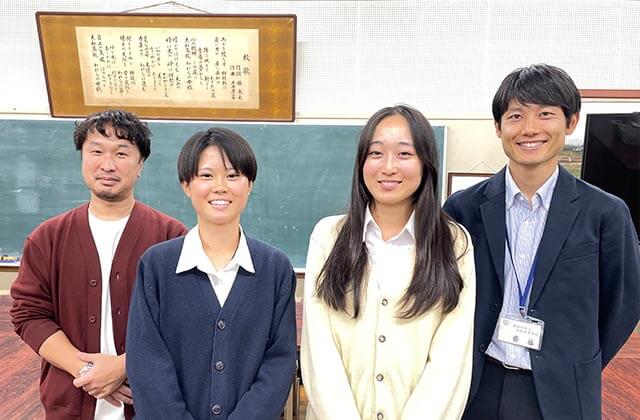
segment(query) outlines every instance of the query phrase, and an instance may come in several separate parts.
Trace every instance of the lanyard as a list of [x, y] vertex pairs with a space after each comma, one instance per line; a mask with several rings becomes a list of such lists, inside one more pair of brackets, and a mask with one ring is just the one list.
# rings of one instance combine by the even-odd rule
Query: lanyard
[[506, 241], [512, 267], [516, 278], [516, 282], [518, 290], [519, 300], [519, 309], [522, 316], [524, 319], [526, 316], [526, 300], [530, 293], [533, 282], [535, 275], [538, 258], [538, 254], [537, 250], [527, 278], [524, 290], [523, 292], [522, 290], [518, 276], [517, 270], [514, 263], [513, 258], [508, 232], [505, 232]]

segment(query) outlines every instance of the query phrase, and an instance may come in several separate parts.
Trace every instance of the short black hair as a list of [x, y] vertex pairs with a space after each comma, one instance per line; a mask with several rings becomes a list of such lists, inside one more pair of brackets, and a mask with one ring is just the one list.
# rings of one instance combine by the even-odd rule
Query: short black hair
[[205, 131], [201, 131], [196, 133], [188, 139], [182, 148], [178, 159], [177, 166], [178, 176], [180, 183], [189, 183], [197, 174], [199, 159], [202, 152], [209, 146], [214, 146], [220, 149], [226, 156], [233, 169], [249, 179], [249, 181], [254, 182], [257, 174], [257, 163], [255, 155], [248, 142], [240, 135], [234, 131], [226, 128], [217, 127], [213, 127]]
[[143, 160], [147, 159], [151, 152], [150, 145], [151, 132], [147, 124], [139, 119], [134, 113], [128, 111], [117, 109], [109, 109], [104, 111], [95, 113], [89, 116], [84, 120], [80, 122], [76, 122], [73, 134], [73, 138], [76, 150], [80, 151], [84, 143], [89, 132], [94, 129], [104, 136], [107, 136], [106, 129], [109, 126], [113, 127], [115, 136], [121, 139], [127, 140], [137, 146]]
[[514, 100], [522, 104], [532, 104], [554, 106], [558, 106], [562, 108], [568, 126], [572, 116], [580, 111], [581, 105], [580, 93], [571, 77], [563, 69], [547, 64], [534, 64], [529, 66], [516, 69], [503, 80], [493, 99], [492, 108], [494, 120], [500, 127], [501, 118], [508, 108], [510, 102]]

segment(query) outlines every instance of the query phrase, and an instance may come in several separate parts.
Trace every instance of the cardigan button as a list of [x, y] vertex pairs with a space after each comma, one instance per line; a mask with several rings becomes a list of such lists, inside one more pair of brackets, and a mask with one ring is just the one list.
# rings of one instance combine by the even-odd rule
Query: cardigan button
[[218, 371], [222, 371], [224, 368], [224, 362], [221, 361], [217, 361], [215, 364], [215, 369]]
[[96, 317], [94, 316], [90, 316], [89, 318], [89, 322], [92, 324], [94, 324], [96, 321]]
[[383, 343], [384, 342], [386, 341], [386, 337], [384, 335], [380, 335], [378, 338], [379, 342]]
[[93, 279], [92, 278], [89, 282], [89, 283], [91, 287], [95, 287], [97, 284], [97, 280]]
[[498, 304], [494, 303], [492, 304], [491, 304], [489, 308], [491, 312], [496, 312], [500, 309], [499, 308]]
[[221, 414], [222, 410], [221, 406], [218, 404], [216, 404], [212, 406], [211, 410], [214, 415], [218, 415]]
[[384, 297], [381, 301], [381, 303], [383, 306], [387, 306], [388, 302], [389, 301], [385, 298]]
[[222, 320], [222, 319], [218, 321], [217, 324], [218, 329], [223, 330], [226, 328], [226, 324], [224, 320]]
[[376, 376], [376, 380], [379, 382], [383, 381], [384, 377], [382, 374], [377, 374]]
[[480, 344], [479, 347], [479, 351], [484, 353], [485, 352], [487, 348], [486, 345], [482, 344]]
[[376, 416], [377, 418], [377, 420], [383, 420], [384, 418], [384, 414], [382, 412], [378, 412]]

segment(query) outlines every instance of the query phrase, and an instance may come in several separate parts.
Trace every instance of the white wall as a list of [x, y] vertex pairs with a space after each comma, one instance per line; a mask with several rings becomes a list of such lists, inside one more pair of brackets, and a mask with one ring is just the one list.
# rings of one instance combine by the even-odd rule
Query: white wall
[[[136, 11], [152, 13], [199, 13], [190, 7], [218, 14], [270, 14], [277, 13], [296, 14], [298, 18], [297, 47], [296, 114], [298, 122], [311, 123], [362, 122], [379, 107], [401, 102], [420, 108], [434, 124], [447, 125], [446, 171], [467, 172], [493, 172], [504, 165], [505, 159], [494, 131], [490, 111], [492, 96], [503, 77], [516, 67], [536, 62], [546, 62], [564, 67], [572, 76], [580, 89], [640, 89], [640, 0], [485, 0], [429, 0], [347, 1], [315, 0], [282, 1], [190, 0]], [[150, 0], [60, 0], [50, 1], [0, 0], [0, 118], [48, 118], [49, 108], [35, 20], [35, 11], [121, 12], [162, 2]], [[582, 140], [586, 112], [623, 112], [640, 111], [640, 100], [585, 103], [582, 123], [567, 142], [578, 143]]]
[[[512, 69], [535, 62], [546, 62], [565, 68], [573, 77], [580, 88], [597, 88], [640, 89], [640, 1], [634, 0], [465, 0], [311, 1], [307, 0], [285, 1], [193, 0], [181, 4], [213, 13], [289, 13], [298, 15], [297, 114], [298, 118], [365, 118], [380, 107], [402, 101], [416, 106], [432, 119], [490, 118], [490, 100], [500, 81]], [[0, 0], [0, 113], [49, 114], [48, 103], [35, 19], [35, 11], [120, 12], [162, 2], [150, 0], [64, 0], [47, 1], [25, 0]], [[185, 7], [167, 2], [164, 6], [141, 10], [156, 13], [197, 13]]]

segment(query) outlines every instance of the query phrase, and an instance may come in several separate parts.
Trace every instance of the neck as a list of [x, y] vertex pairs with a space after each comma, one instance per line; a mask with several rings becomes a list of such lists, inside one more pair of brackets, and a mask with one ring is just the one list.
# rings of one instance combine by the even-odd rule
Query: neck
[[383, 240], [387, 240], [397, 235], [405, 226], [414, 208], [410, 205], [404, 206], [386, 206], [382, 204], [376, 204], [372, 203], [370, 208], [373, 218], [378, 226], [381, 230]]
[[198, 222], [198, 232], [205, 252], [216, 269], [224, 267], [233, 257], [238, 247], [240, 238], [240, 231], [239, 224], [235, 223], [231, 223], [223, 226], [217, 225], [211, 225]]
[[124, 200], [116, 202], [105, 201], [97, 197], [92, 194], [92, 196], [89, 205], [90, 212], [96, 217], [103, 220], [116, 220], [121, 219], [130, 215], [135, 204], [135, 201], [133, 195]]
[[557, 166], [557, 162], [554, 161], [553, 164], [543, 168], [537, 167], [531, 169], [523, 166], [509, 164], [508, 169], [514, 181], [520, 190], [526, 197], [530, 203], [534, 195], [547, 180], [551, 177]]

